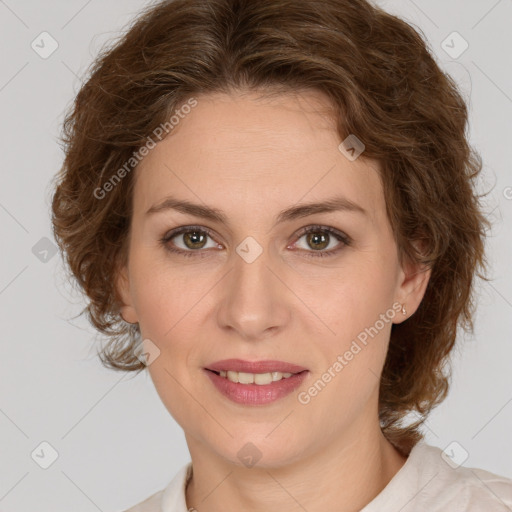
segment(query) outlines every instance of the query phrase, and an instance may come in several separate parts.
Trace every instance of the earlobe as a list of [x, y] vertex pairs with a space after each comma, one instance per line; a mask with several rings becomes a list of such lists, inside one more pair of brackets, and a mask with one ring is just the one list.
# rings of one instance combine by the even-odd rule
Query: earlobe
[[128, 306], [124, 305], [126, 306], [121, 306], [120, 311], [120, 315], [122, 319], [126, 322], [131, 324], [135, 324], [139, 322], [138, 321], [136, 313], [133, 307], [132, 306]]
[[125, 322], [133, 324], [138, 323], [138, 318], [133, 303], [130, 291], [130, 286], [128, 274], [126, 266], [125, 266], [118, 271], [116, 279], [116, 289], [117, 299], [119, 303], [119, 310], [121, 317]]
[[406, 313], [400, 321], [406, 321], [418, 308], [425, 294], [431, 275], [431, 268], [424, 264], [417, 262], [413, 262], [409, 260], [403, 267], [401, 273], [401, 281], [399, 284], [399, 290], [398, 301], [404, 306], [406, 306]]

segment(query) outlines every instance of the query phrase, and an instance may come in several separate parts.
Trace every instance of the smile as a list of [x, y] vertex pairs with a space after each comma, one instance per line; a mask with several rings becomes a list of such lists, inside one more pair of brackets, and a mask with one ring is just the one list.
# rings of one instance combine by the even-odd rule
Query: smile
[[229, 400], [236, 403], [248, 406], [260, 406], [270, 404], [289, 395], [299, 387], [304, 381], [309, 373], [308, 369], [297, 373], [272, 371], [273, 372], [259, 373], [237, 372], [236, 371], [203, 369], [216, 390], [223, 396]]
[[275, 372], [259, 373], [252, 373], [232, 371], [226, 371], [214, 372], [221, 376], [234, 383], [246, 384], [267, 385], [290, 377], [295, 374], [289, 372], [285, 373], [276, 371]]

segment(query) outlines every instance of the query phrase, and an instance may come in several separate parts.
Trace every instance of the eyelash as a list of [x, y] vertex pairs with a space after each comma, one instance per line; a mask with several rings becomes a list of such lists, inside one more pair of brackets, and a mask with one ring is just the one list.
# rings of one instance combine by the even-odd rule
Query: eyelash
[[[208, 257], [207, 251], [201, 250], [183, 250], [172, 247], [169, 243], [172, 239], [182, 234], [190, 232], [197, 232], [201, 234], [205, 234], [213, 239], [213, 233], [209, 229], [197, 226], [184, 226], [171, 231], [160, 238], [160, 242], [168, 252], [179, 254], [186, 257]], [[297, 241], [305, 235], [312, 233], [322, 232], [334, 236], [338, 241], [342, 243], [340, 247], [326, 251], [306, 251], [307, 257], [318, 258], [336, 256], [343, 248], [351, 245], [352, 241], [348, 236], [334, 229], [327, 226], [313, 225], [303, 229], [297, 239]]]

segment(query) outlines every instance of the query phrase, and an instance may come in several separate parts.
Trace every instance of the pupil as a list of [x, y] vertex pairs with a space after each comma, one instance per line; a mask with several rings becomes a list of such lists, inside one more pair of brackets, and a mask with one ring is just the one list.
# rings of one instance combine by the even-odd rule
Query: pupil
[[308, 235], [308, 243], [313, 242], [313, 244], [317, 244], [319, 243], [323, 246], [319, 247], [317, 245], [316, 249], [324, 249], [328, 244], [327, 238], [328, 238], [326, 234], [322, 234], [315, 233]]
[[[197, 232], [190, 232], [185, 235], [187, 241], [191, 241], [192, 247], [193, 248], [198, 248], [196, 247], [199, 243], [200, 246], [203, 241], [204, 244], [204, 238], [205, 238], [204, 234]], [[186, 242], [188, 247], [189, 244]]]

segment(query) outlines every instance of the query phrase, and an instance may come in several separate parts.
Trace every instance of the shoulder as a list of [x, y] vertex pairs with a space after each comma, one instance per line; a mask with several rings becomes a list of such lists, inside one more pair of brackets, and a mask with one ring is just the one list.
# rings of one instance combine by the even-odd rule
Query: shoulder
[[192, 466], [190, 462], [181, 468], [165, 488], [153, 494], [141, 502], [122, 512], [187, 512], [185, 496], [185, 492], [186, 484], [192, 473]]
[[414, 459], [410, 462], [417, 467], [420, 475], [417, 499], [417, 505], [421, 504], [430, 510], [449, 511], [462, 511], [475, 512], [491, 510], [496, 511], [502, 511], [512, 510], [512, 480], [485, 470], [461, 465], [462, 460], [466, 454], [458, 454], [457, 450], [460, 445], [454, 445], [454, 449], [444, 450], [421, 442], [416, 448], [415, 452], [410, 452]]
[[439, 512], [512, 512], [512, 480], [484, 470], [461, 465], [466, 462], [467, 452], [456, 442], [444, 451], [421, 440], [412, 449], [405, 463], [381, 492], [360, 512], [416, 512], [420, 511]]

